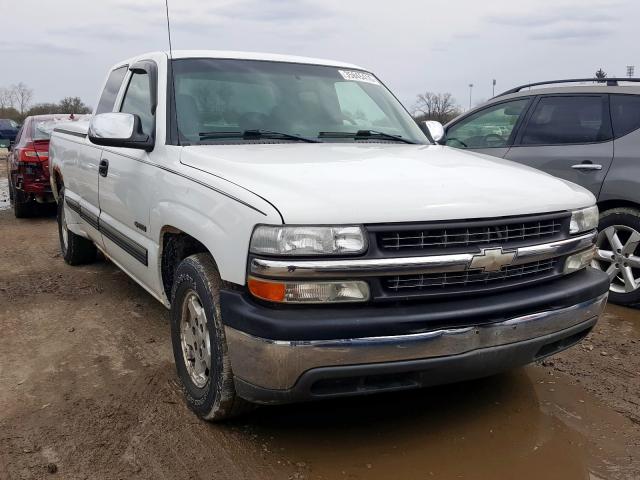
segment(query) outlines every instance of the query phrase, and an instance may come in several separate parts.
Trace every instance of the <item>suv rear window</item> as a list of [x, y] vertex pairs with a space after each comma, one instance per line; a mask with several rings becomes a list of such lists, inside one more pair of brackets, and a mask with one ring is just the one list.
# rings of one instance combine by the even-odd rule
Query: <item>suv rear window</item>
[[592, 143], [610, 140], [612, 136], [605, 96], [549, 96], [540, 98], [527, 124], [522, 137], [521, 144], [526, 145], [546, 145]]
[[613, 123], [613, 129], [616, 139], [625, 135], [640, 128], [640, 95], [611, 95], [610, 99], [611, 105], [611, 115]]

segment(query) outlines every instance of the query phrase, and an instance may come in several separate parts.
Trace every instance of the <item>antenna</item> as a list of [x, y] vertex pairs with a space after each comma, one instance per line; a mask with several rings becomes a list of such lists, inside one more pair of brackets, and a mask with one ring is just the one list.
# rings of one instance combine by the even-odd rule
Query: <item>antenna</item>
[[167, 25], [168, 38], [169, 46], [169, 50], [171, 58], [172, 58], [172, 44], [171, 40], [170, 21], [168, 1], [169, 0], [165, 0], [166, 13]]
[[[167, 27], [169, 47], [169, 58], [167, 62], [167, 67], [169, 71], [171, 79], [171, 95], [167, 102], [171, 102], [172, 108], [167, 110], [170, 120], [169, 138], [174, 137], [177, 145], [180, 145], [180, 139], [177, 126], [177, 118], [175, 102], [175, 83], [173, 69], [173, 59], [171, 35], [169, 9], [168, 0], [165, 0]], [[168, 113], [171, 111], [175, 112], [172, 114]]]

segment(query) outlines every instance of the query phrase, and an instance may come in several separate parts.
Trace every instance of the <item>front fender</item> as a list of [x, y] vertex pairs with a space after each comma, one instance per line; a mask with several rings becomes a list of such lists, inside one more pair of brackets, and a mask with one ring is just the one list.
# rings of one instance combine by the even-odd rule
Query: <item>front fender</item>
[[[194, 238], [204, 245], [214, 258], [223, 280], [241, 285], [245, 285], [249, 242], [254, 226], [261, 223], [276, 224], [282, 223], [279, 214], [272, 208], [264, 208], [267, 212], [261, 213], [221, 194], [214, 194], [214, 200], [208, 192], [200, 192], [192, 190], [183, 200], [161, 201], [151, 213], [151, 224], [158, 241], [158, 245], [162, 245], [162, 237], [165, 232], [178, 230]], [[161, 279], [161, 260], [162, 256], [161, 251], [158, 257], [158, 272]]]

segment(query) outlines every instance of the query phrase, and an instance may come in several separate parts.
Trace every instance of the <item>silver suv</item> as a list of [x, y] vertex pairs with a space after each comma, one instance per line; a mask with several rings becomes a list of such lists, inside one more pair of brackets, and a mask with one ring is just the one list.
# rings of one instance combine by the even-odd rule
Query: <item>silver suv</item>
[[[612, 302], [627, 305], [640, 302], [640, 254], [637, 247], [640, 242], [640, 86], [633, 86], [639, 79], [581, 79], [541, 82], [520, 86], [495, 97], [482, 105], [454, 119], [445, 126], [446, 135], [440, 142], [453, 147], [470, 150], [519, 162], [581, 185], [591, 191], [598, 199], [600, 218], [597, 254], [593, 266], [607, 272], [611, 280], [610, 297]], [[556, 86], [569, 83], [573, 86]], [[586, 82], [591, 84], [574, 85]]]

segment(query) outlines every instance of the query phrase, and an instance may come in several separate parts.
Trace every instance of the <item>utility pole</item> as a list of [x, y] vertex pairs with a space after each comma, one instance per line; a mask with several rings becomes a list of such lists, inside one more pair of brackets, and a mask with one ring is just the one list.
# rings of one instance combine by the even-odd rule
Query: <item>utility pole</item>
[[473, 83], [470, 83], [469, 86], [470, 93], [469, 94], [469, 110], [471, 109], [472, 101], [472, 93]]
[[496, 79], [493, 79], [492, 84], [492, 97], [496, 96], [495, 95]]
[[626, 67], [627, 73], [627, 77], [631, 78], [632, 77], [634, 76], [635, 68], [635, 66], [631, 65], [630, 65]]

